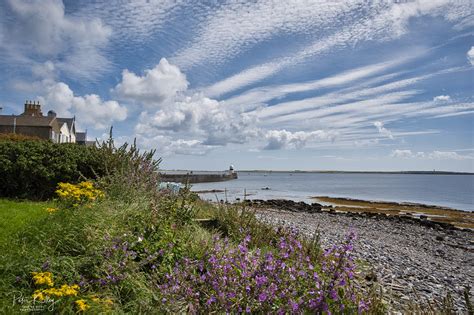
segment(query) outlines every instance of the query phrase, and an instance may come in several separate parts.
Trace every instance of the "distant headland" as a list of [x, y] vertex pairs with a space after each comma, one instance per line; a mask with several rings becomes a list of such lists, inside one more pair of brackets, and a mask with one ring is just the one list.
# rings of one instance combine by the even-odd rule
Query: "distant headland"
[[430, 171], [349, 171], [327, 170], [240, 170], [240, 172], [268, 173], [316, 173], [339, 174], [394, 174], [427, 175], [474, 175], [474, 172], [465, 172], [443, 171], [434, 171], [436, 170]]

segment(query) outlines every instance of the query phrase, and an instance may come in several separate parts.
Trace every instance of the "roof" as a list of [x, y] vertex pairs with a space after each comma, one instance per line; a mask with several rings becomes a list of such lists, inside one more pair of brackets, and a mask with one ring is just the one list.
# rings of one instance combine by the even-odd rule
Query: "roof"
[[66, 123], [69, 130], [71, 130], [71, 126], [72, 127], [74, 122], [74, 118], [57, 118], [58, 122], [60, 126], [65, 123]]
[[[16, 126], [25, 126], [46, 127], [50, 127], [54, 124], [56, 117], [50, 117], [46, 116], [42, 117], [34, 116], [24, 116], [4, 115], [0, 115], [0, 125], [7, 126], [12, 126], [16, 123]], [[16, 117], [16, 122], [14, 121]]]
[[76, 135], [76, 141], [80, 141], [85, 142], [86, 140], [86, 132], [77, 132]]

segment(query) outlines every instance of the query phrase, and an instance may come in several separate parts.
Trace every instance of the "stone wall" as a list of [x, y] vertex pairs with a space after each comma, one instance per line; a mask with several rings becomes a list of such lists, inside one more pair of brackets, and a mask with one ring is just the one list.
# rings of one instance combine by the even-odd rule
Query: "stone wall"
[[161, 174], [160, 177], [161, 181], [166, 182], [194, 183], [213, 182], [225, 181], [234, 179], [238, 179], [237, 173], [227, 173], [205, 174], [195, 174], [190, 173], [186, 174]]

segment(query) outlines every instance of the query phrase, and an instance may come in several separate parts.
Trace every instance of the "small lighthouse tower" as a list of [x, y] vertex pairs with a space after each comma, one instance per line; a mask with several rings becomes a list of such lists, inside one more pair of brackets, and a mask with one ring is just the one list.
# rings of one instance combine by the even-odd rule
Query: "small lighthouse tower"
[[237, 177], [237, 171], [236, 173], [233, 165], [230, 165], [229, 170], [229, 172], [230, 178], [235, 179], [237, 179], [238, 175]]

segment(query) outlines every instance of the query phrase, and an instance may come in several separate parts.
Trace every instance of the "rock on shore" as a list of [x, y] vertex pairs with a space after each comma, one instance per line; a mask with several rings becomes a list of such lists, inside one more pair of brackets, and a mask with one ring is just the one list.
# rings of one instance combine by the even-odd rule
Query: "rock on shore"
[[[358, 236], [355, 251], [356, 258], [366, 261], [369, 266], [365, 272], [367, 280], [379, 283], [382, 287], [391, 311], [407, 311], [406, 307], [410, 302], [431, 301], [441, 301], [448, 291], [452, 294], [455, 310], [463, 313], [467, 311], [463, 296], [464, 288], [474, 283], [474, 232], [455, 228], [448, 224], [427, 224], [426, 220], [417, 220], [410, 218], [389, 217], [385, 215], [351, 213], [347, 214], [325, 211], [322, 205], [316, 204], [311, 205], [284, 200], [258, 201], [249, 202], [258, 209], [257, 216], [261, 221], [277, 226], [281, 225], [297, 229], [308, 237], [319, 231], [322, 247], [328, 247], [341, 241], [350, 229], [354, 230]], [[470, 288], [471, 300], [474, 293], [474, 288]]]

